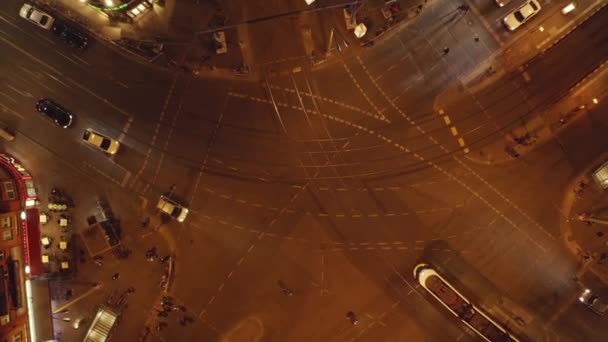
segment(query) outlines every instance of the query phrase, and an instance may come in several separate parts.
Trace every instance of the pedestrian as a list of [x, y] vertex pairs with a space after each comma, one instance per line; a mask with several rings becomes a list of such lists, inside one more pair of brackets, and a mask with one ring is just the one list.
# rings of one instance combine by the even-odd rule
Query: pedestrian
[[118, 272], [116, 274], [115, 272], [112, 276], [112, 279], [115, 280], [119, 278], [120, 276]]
[[462, 12], [465, 13], [467, 13], [469, 11], [470, 7], [468, 5], [464, 4], [459, 6], [458, 5], [457, 9]]
[[448, 47], [444, 47], [443, 50], [443, 54], [446, 55], [450, 52], [450, 48]]
[[346, 318], [352, 323], [350, 324], [357, 325], [359, 323], [358, 319], [356, 317], [355, 313], [353, 311], [349, 311], [348, 313], [347, 311]]

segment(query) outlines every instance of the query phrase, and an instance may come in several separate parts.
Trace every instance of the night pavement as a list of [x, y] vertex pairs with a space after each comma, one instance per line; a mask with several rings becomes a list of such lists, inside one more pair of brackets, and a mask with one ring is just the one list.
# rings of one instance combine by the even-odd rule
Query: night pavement
[[[263, 33], [274, 29], [271, 22], [248, 29], [245, 44], [253, 65], [271, 65], [279, 71], [256, 75], [260, 82], [217, 79], [147, 68], [94, 41], [86, 51], [75, 54], [52, 36], [17, 17], [20, 4], [13, 0], [1, 9], [2, 31], [2, 122], [18, 131], [15, 142], [1, 142], [4, 149], [29, 167], [44, 199], [53, 185], [63, 188], [74, 196], [80, 232], [97, 196], [108, 198], [124, 229], [123, 244], [134, 252], [127, 260], [115, 260], [110, 252], [103, 254], [108, 263], [99, 269], [89, 260], [79, 268], [77, 279], [102, 285], [70, 308], [70, 316], [92, 317], [95, 308], [114, 290], [136, 287], [113, 339], [136, 340], [146, 325], [152, 330], [148, 340], [258, 340], [287, 341], [316, 340], [476, 340], [476, 336], [439, 304], [412, 277], [413, 266], [422, 261], [432, 264], [474, 302], [523, 340], [599, 340], [607, 333], [605, 324], [575, 300], [582, 285], [571, 278], [578, 273], [583, 283], [605, 290], [600, 277], [581, 268], [580, 257], [572, 254], [563, 242], [561, 202], [571, 191], [571, 183], [602, 151], [597, 139], [582, 139], [590, 129], [595, 137], [606, 136], [602, 106], [561, 129], [559, 139], [527, 149], [520, 159], [506, 158], [495, 166], [468, 159], [494, 143], [485, 136], [502, 138], [511, 122], [555, 109], [546, 102], [569, 89], [603, 59], [603, 49], [585, 55], [586, 65], [576, 63], [569, 51], [581, 48], [589, 35], [601, 42], [605, 8], [527, 67], [530, 83], [510, 64], [497, 67], [498, 75], [481, 86], [470, 85], [471, 75], [483, 71], [505, 46], [529, 33], [525, 30], [508, 35], [497, 22], [506, 10], [477, 3], [462, 19], [439, 25], [459, 4], [434, 0], [416, 20], [405, 24], [370, 48], [332, 55], [326, 64], [287, 74], [307, 48], [297, 39], [275, 52]], [[188, 311], [158, 318], [156, 310], [163, 294], [158, 286], [163, 266], [145, 261], [145, 250], [157, 245], [161, 254], [175, 253], [177, 267], [169, 294]], [[36, 99], [48, 95], [76, 113], [75, 127], [60, 129], [41, 117], [33, 108]], [[169, 193], [191, 209], [186, 222], [162, 224], [154, 209], [159, 195]], [[121, 151], [114, 157], [107, 156], [80, 143], [80, 135], [88, 126], [121, 140]], [[286, 28], [278, 37], [298, 36], [301, 24], [312, 25], [317, 45], [322, 45], [315, 20], [334, 26], [336, 18], [326, 13], [279, 24]], [[552, 3], [521, 29], [530, 30], [543, 20], [554, 20], [559, 4]], [[83, 336], [87, 324], [76, 331], [55, 320], [64, 340]], [[568, 70], [557, 83], [551, 70], [557, 64]], [[276, 12], [305, 7], [301, 2], [276, 6]], [[605, 89], [596, 84], [593, 88], [601, 104], [607, 101]], [[354, 311], [361, 322], [354, 327], [345, 317], [347, 311]], [[248, 16], [263, 15], [267, 9], [252, 7], [243, 12]], [[177, 320], [185, 314], [195, 321], [182, 326]], [[295, 294], [287, 297], [277, 282], [282, 282]], [[224, 3], [237, 18], [237, 3]], [[511, 43], [508, 54], [517, 55], [518, 44]], [[147, 229], [140, 226], [146, 216], [153, 220]], [[155, 330], [158, 320], [169, 324], [161, 331]], [[528, 60], [527, 53], [519, 53], [519, 64]], [[75, 285], [79, 297], [88, 287]], [[122, 274], [119, 280], [110, 279], [113, 272]]]

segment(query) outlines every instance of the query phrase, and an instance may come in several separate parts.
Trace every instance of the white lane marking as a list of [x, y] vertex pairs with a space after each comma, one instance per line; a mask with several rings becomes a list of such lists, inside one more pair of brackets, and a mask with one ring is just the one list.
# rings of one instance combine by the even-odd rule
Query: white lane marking
[[16, 88], [9, 84], [5, 86], [22, 96], [28, 98], [34, 98], [34, 96], [30, 93], [29, 92], [20, 90]]
[[[162, 125], [163, 120], [166, 115], [167, 109], [170, 101], [173, 95], [174, 90], [179, 77], [176, 73], [171, 84], [166, 98], [162, 108], [160, 114], [159, 118], [156, 124], [153, 136], [152, 136], [145, 155], [145, 158], [140, 169], [138, 170], [129, 186], [132, 188], [147, 166], [151, 154], [154, 146], [155, 146], [158, 134]], [[146, 184], [146, 190], [148, 185]]]
[[123, 129], [122, 129], [118, 139], [118, 142], [122, 144], [123, 141], [127, 134], [134, 119], [132, 118], [134, 117], [129, 117], [129, 118], [123, 127]]
[[11, 101], [15, 103], [19, 103], [18, 102], [13, 96], [9, 96], [9, 95], [5, 93], [0, 91], [0, 95], [4, 96], [6, 98]]
[[[19, 26], [8, 20], [2, 16], [0, 14], [0, 20], [1, 20], [5, 22], [11, 26], [23, 32], [26, 32], [19, 27]], [[6, 33], [5, 32], [0, 30], [0, 32], [4, 33], [5, 34], [10, 35]]]
[[56, 81], [61, 84], [67, 88], [69, 88], [71, 87], [56, 77], [49, 73], [45, 72], [46, 75]]
[[94, 97], [107, 105], [116, 111], [122, 114], [127, 117], [131, 117], [130, 114], [116, 106], [106, 99], [98, 95], [93, 91], [75, 81], [68, 77], [64, 78], [75, 86], [86, 92], [90, 95]]
[[56, 45], [55, 41], [54, 41], [43, 35], [37, 32], [34, 34], [40, 38], [45, 40], [53, 45]]
[[80, 62], [88, 66], [91, 66], [91, 64], [87, 62], [87, 61], [76, 55], [72, 54], [71, 56], [76, 59]]
[[108, 77], [108, 78], [113, 81], [117, 83], [119, 85], [123, 87], [128, 89], [129, 87], [128, 85], [118, 80], [111, 76]]
[[24, 72], [30, 75], [36, 79], [37, 80], [41, 80], [43, 77], [42, 73], [38, 72], [32, 71], [20, 65], [16, 66]]
[[79, 65], [78, 61], [75, 60], [60, 52], [56, 51], [57, 53], [71, 62], [77, 65]]
[[[24, 119], [24, 117], [22, 115], [15, 111], [11, 109], [5, 105], [1, 103], [0, 104], [0, 110], [4, 113], [9, 113], [22, 119]], [[0, 93], [1, 94], [3, 94], [4, 93]]]
[[116, 81], [119, 85], [125, 88], [129, 88], [129, 86], [124, 83], [120, 82], [121, 81]]
[[22, 49], [8, 40], [0, 36], [0, 40], [1, 40], [12, 47], [16, 50], [20, 52], [24, 55], [28, 57], [56, 73], [57, 74], [62, 75], [62, 73], [61, 72], [50, 65], [44, 62], [38, 58], [32, 55], [26, 51]]
[[130, 179], [132, 173], [129, 171], [126, 172], [125, 176], [121, 182], [120, 185], [122, 188], [125, 188], [129, 179]]

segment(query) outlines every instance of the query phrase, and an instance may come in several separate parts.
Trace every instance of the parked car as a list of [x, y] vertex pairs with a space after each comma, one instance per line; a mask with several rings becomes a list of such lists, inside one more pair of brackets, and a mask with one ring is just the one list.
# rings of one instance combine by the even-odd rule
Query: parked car
[[495, 0], [496, 4], [501, 7], [503, 7], [507, 5], [513, 1], [511, 0]]
[[536, 15], [541, 9], [540, 3], [536, 0], [528, 0], [516, 9], [509, 13], [503, 20], [506, 27], [511, 31], [516, 29]]
[[119, 142], [115, 140], [105, 136], [89, 128], [83, 134], [83, 140], [87, 143], [96, 147], [105, 152], [110, 154], [114, 154], [118, 151], [120, 144]]
[[589, 289], [585, 289], [578, 299], [584, 304], [594, 312], [599, 315], [604, 315], [608, 309], [608, 305], [604, 302], [595, 294]]
[[21, 17], [33, 23], [34, 24], [47, 30], [50, 30], [54, 23], [55, 19], [48, 14], [36, 8], [31, 5], [26, 3], [22, 5], [19, 13], [20, 17]]
[[47, 98], [43, 98], [37, 102], [36, 107], [37, 111], [43, 114], [48, 118], [52, 120], [57, 125], [64, 128], [68, 128], [72, 123], [73, 119], [73, 115], [68, 111], [55, 102]]
[[176, 219], [180, 222], [184, 221], [189, 211], [189, 210], [166, 196], [162, 195], [159, 200], [157, 207], [159, 209], [163, 212]]
[[88, 37], [78, 29], [74, 27], [61, 22], [57, 22], [52, 29], [55, 34], [62, 40], [70, 46], [79, 49], [83, 49], [87, 46], [88, 42]]

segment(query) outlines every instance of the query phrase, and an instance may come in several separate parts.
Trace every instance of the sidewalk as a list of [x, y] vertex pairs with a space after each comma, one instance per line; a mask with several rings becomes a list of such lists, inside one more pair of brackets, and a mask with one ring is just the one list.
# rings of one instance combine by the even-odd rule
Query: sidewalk
[[608, 63], [604, 63], [594, 74], [576, 87], [570, 94], [553, 106], [530, 118], [522, 125], [502, 134], [502, 138], [497, 139], [483, 146], [479, 151], [465, 155], [468, 160], [479, 164], [494, 165], [511, 161], [522, 156], [549, 141], [553, 140], [555, 136], [568, 127], [571, 123], [595, 108], [594, 99], [600, 96], [605, 96], [606, 92], [601, 86], [608, 83]]
[[212, 1], [204, 1], [194, 0], [188, 1], [166, 0], [162, 5], [155, 1], [152, 8], [139, 16], [131, 23], [123, 22], [109, 17], [100, 11], [92, 8], [80, 1], [68, 0], [34, 0], [35, 4], [53, 15], [71, 22], [88, 31], [91, 35], [117, 50], [123, 55], [140, 63], [163, 69], [175, 69], [198, 75], [235, 76], [234, 70], [244, 64], [240, 41], [235, 29], [225, 30], [227, 53], [216, 54], [216, 45], [212, 39], [213, 33], [199, 33], [223, 26], [226, 20], [220, 7]]
[[[484, 88], [501, 77], [508, 71], [518, 67], [523, 68], [536, 58], [544, 53], [556, 44], [588, 18], [608, 4], [605, 0], [577, 2], [576, 10], [566, 16], [560, 12], [561, 6], [554, 7], [549, 15], [542, 13], [545, 17], [541, 20], [532, 21], [522, 28], [529, 31], [525, 34], [520, 36], [516, 39], [510, 41], [499, 49], [485, 62], [480, 64], [478, 68], [463, 78], [462, 82], [473, 92]], [[473, 6], [472, 11], [477, 16], [483, 16]], [[537, 29], [533, 30], [529, 27], [543, 28], [543, 30]], [[492, 72], [488, 73], [490, 66]]]
[[[364, 48], [371, 48], [382, 40], [386, 39], [407, 25], [413, 22], [426, 9], [434, 3], [434, 1], [424, 0], [399, 0], [388, 3], [384, 0], [371, 0], [354, 9], [356, 21], [348, 25], [343, 9], [336, 9], [333, 14], [334, 33], [330, 45], [329, 36], [323, 42], [316, 42], [313, 55], [311, 55], [311, 62], [313, 67], [322, 67], [336, 60], [359, 54]], [[355, 24], [363, 23], [367, 29], [366, 35], [358, 39], [354, 33]], [[389, 8], [396, 6], [392, 12]]]
[[566, 193], [562, 201], [561, 210], [564, 216], [560, 226], [565, 244], [570, 251], [576, 256], [580, 263], [580, 267], [577, 275], [580, 279], [585, 272], [589, 271], [606, 284], [608, 284], [608, 233], [605, 226], [598, 223], [589, 223], [579, 220], [579, 214], [586, 213], [592, 217], [608, 221], [608, 197], [605, 190], [595, 183], [590, 174], [608, 160], [608, 153], [604, 153], [596, 158], [592, 163], [573, 178], [566, 189]]

